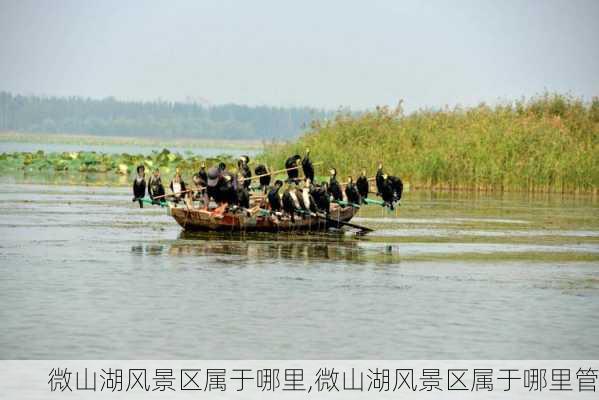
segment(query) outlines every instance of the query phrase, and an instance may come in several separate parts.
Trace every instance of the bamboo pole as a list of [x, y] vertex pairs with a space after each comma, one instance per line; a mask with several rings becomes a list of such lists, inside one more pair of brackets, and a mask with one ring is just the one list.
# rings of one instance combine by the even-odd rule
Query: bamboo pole
[[[297, 167], [293, 167], [279, 170], [271, 172], [266, 174], [256, 175], [249, 178], [244, 178], [239, 181], [243, 182], [247, 180], [251, 180], [262, 177], [267, 176], [274, 175], [280, 173], [302, 168], [302, 166], [295, 166]], [[319, 165], [325, 163], [323, 162], [317, 162], [312, 164], [313, 165]]]

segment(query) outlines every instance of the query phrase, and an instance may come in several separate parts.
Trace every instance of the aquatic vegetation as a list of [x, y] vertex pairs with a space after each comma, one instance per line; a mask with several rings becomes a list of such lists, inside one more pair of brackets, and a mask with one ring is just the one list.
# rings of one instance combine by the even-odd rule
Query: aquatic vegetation
[[567, 96], [547, 94], [535, 99], [491, 107], [484, 104], [468, 109], [457, 108], [434, 111], [424, 110], [405, 116], [400, 106], [393, 110], [385, 107], [360, 115], [341, 115], [332, 121], [312, 123], [312, 129], [293, 143], [269, 146], [263, 157], [270, 165], [282, 165], [285, 158], [294, 153], [302, 154], [306, 147], [312, 148], [312, 158], [326, 162], [317, 168], [317, 173], [324, 174], [328, 168], [335, 166], [342, 176], [349, 174], [356, 176], [363, 167], [373, 172], [379, 160], [385, 163], [386, 170], [402, 177], [411, 187], [424, 188], [512, 191], [588, 192], [597, 193], [599, 185], [599, 98], [594, 98], [590, 104]]
[[170, 152], [167, 148], [159, 152], [155, 151], [148, 155], [134, 155], [125, 153], [119, 154], [108, 154], [92, 152], [77, 152], [47, 153], [40, 151], [34, 153], [26, 152], [4, 153], [0, 154], [0, 170], [4, 174], [12, 172], [22, 172], [32, 175], [42, 175], [52, 172], [59, 172], [71, 174], [78, 173], [83, 178], [88, 174], [102, 174], [128, 176], [135, 173], [136, 166], [144, 165], [148, 173], [155, 168], [159, 168], [163, 174], [173, 174], [178, 167], [184, 175], [189, 177], [198, 171], [202, 162], [209, 166], [222, 161], [230, 165], [235, 162], [229, 155], [224, 155], [213, 158], [203, 158], [192, 154], [186, 155]]

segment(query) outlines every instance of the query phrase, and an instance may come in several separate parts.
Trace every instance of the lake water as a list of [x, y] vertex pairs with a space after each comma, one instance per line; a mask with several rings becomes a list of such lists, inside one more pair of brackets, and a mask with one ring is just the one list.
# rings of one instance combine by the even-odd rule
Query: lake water
[[0, 358], [90, 359], [168, 358], [337, 359], [341, 358], [438, 359], [599, 359], [599, 203], [588, 197], [474, 196], [462, 194], [407, 193], [397, 216], [375, 207], [363, 210], [354, 221], [376, 230], [363, 238], [350, 235], [188, 235], [161, 208], [136, 208], [127, 188], [39, 185], [6, 183], [0, 189]]

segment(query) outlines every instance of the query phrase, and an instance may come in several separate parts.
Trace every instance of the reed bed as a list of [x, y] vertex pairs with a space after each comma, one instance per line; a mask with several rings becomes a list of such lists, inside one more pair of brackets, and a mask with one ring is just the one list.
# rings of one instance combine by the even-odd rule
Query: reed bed
[[383, 106], [362, 115], [339, 115], [336, 119], [321, 123], [313, 123], [311, 130], [292, 143], [268, 146], [262, 158], [270, 165], [282, 165], [285, 158], [295, 153], [302, 154], [307, 147], [311, 149], [313, 159], [325, 162], [316, 173], [325, 174], [327, 169], [334, 166], [342, 174], [356, 176], [363, 167], [373, 173], [379, 161], [383, 162], [387, 171], [399, 176], [413, 188], [490, 191], [568, 192], [597, 193], [599, 186], [599, 97], [586, 103], [579, 99], [557, 94], [546, 94], [535, 98], [492, 107], [484, 104], [471, 108], [458, 108], [435, 111], [424, 110], [405, 116], [400, 106], [394, 110]]

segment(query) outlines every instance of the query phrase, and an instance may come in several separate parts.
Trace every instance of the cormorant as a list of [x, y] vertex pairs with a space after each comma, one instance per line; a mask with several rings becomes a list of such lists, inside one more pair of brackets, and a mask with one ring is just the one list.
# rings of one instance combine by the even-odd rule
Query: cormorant
[[329, 192], [333, 197], [333, 199], [338, 201], [343, 200], [343, 196], [342, 192], [341, 187], [338, 182], [336, 177], [337, 173], [336, 169], [334, 168], [333, 167], [330, 171], [329, 189], [328, 187]]
[[346, 186], [345, 191], [346, 196], [349, 203], [357, 204], [357, 205], [361, 204], [361, 195], [360, 195], [356, 186], [353, 182], [353, 181], [352, 176], [348, 177], [348, 182]]
[[282, 207], [281, 198], [278, 193], [284, 182], [277, 180], [271, 190], [269, 191], [267, 196], [270, 208], [273, 212], [281, 211]]
[[313, 197], [311, 193], [311, 182], [308, 178], [305, 183], [302, 189], [300, 198], [304, 209], [308, 210], [312, 212], [316, 212], [317, 211], [315, 199]]
[[375, 181], [376, 179], [377, 195], [381, 195], [382, 193], [382, 188], [384, 179], [383, 176], [383, 167], [382, 163], [379, 163], [376, 174]]
[[241, 177], [243, 180], [243, 186], [248, 190], [251, 184], [251, 179], [252, 175], [250, 167], [248, 165], [249, 161], [249, 157], [244, 155], [242, 156], [241, 156], [238, 162], [238, 171], [241, 175]]
[[284, 191], [282, 199], [283, 210], [290, 215], [292, 222], [295, 222], [295, 212], [301, 208], [294, 188], [290, 188]]
[[145, 197], [146, 189], [145, 172], [145, 168], [143, 165], [139, 165], [136, 170], [137, 170], [137, 174], [136, 178], [133, 183], [133, 192], [134, 196], [132, 201], [138, 201], [140, 208], [143, 208], [143, 203], [142, 199]]
[[180, 174], [177, 168], [177, 173], [173, 179], [170, 183], [170, 189], [172, 192], [176, 203], [177, 202], [178, 202], [182, 196], [182, 192], [186, 192], [186, 187], [185, 183], [182, 179]]
[[309, 157], [310, 153], [309, 147], [306, 151], [304, 158], [302, 160], [302, 168], [305, 178], [310, 180], [311, 181], [315, 180], [314, 179], [314, 168], [311, 161]]
[[320, 185], [314, 185], [311, 190], [312, 197], [313, 197], [316, 208], [321, 212], [323, 212], [328, 215], [330, 211], [330, 195], [328, 191], [328, 186], [326, 182], [324, 182]]
[[[237, 203], [240, 207], [248, 209], [249, 207], [250, 209], [250, 195], [248, 189], [243, 185], [237, 184], [237, 192], [236, 190]], [[242, 178], [241, 173], [239, 177], [238, 175], [238, 179]]]
[[206, 187], [208, 178], [207, 175], [206, 167], [205, 162], [202, 162], [199, 170], [198, 175], [200, 179], [200, 184], [204, 187]]
[[265, 175], [269, 173], [265, 165], [261, 164], [259, 164], [255, 169], [254, 171], [256, 175], [256, 176], [263, 175], [264, 175], [259, 177], [260, 186], [263, 192], [266, 193], [267, 189], [270, 184], [271, 180], [271, 175]]
[[368, 179], [366, 175], [366, 171], [367, 170], [363, 169], [361, 174], [358, 178], [356, 182], [356, 186], [359, 193], [363, 200], [364, 199], [368, 197], [369, 189], [369, 183]]
[[382, 199], [386, 206], [393, 210], [394, 208], [394, 200], [395, 200], [393, 187], [391, 183], [387, 174], [382, 174], [381, 176], [380, 195]]
[[161, 181], [160, 172], [158, 168], [156, 168], [153, 174], [150, 178], [148, 182], [148, 194], [153, 201], [157, 197], [161, 197], [160, 202], [165, 194], [165, 190], [163, 185]]
[[[288, 182], [291, 183], [295, 183], [299, 182], [299, 172], [297, 167], [296, 169], [298, 161], [302, 158], [297, 154], [293, 156], [288, 158], [285, 163], [285, 169], [287, 169], [288, 178]], [[295, 168], [290, 170], [289, 171], [290, 168]]]

